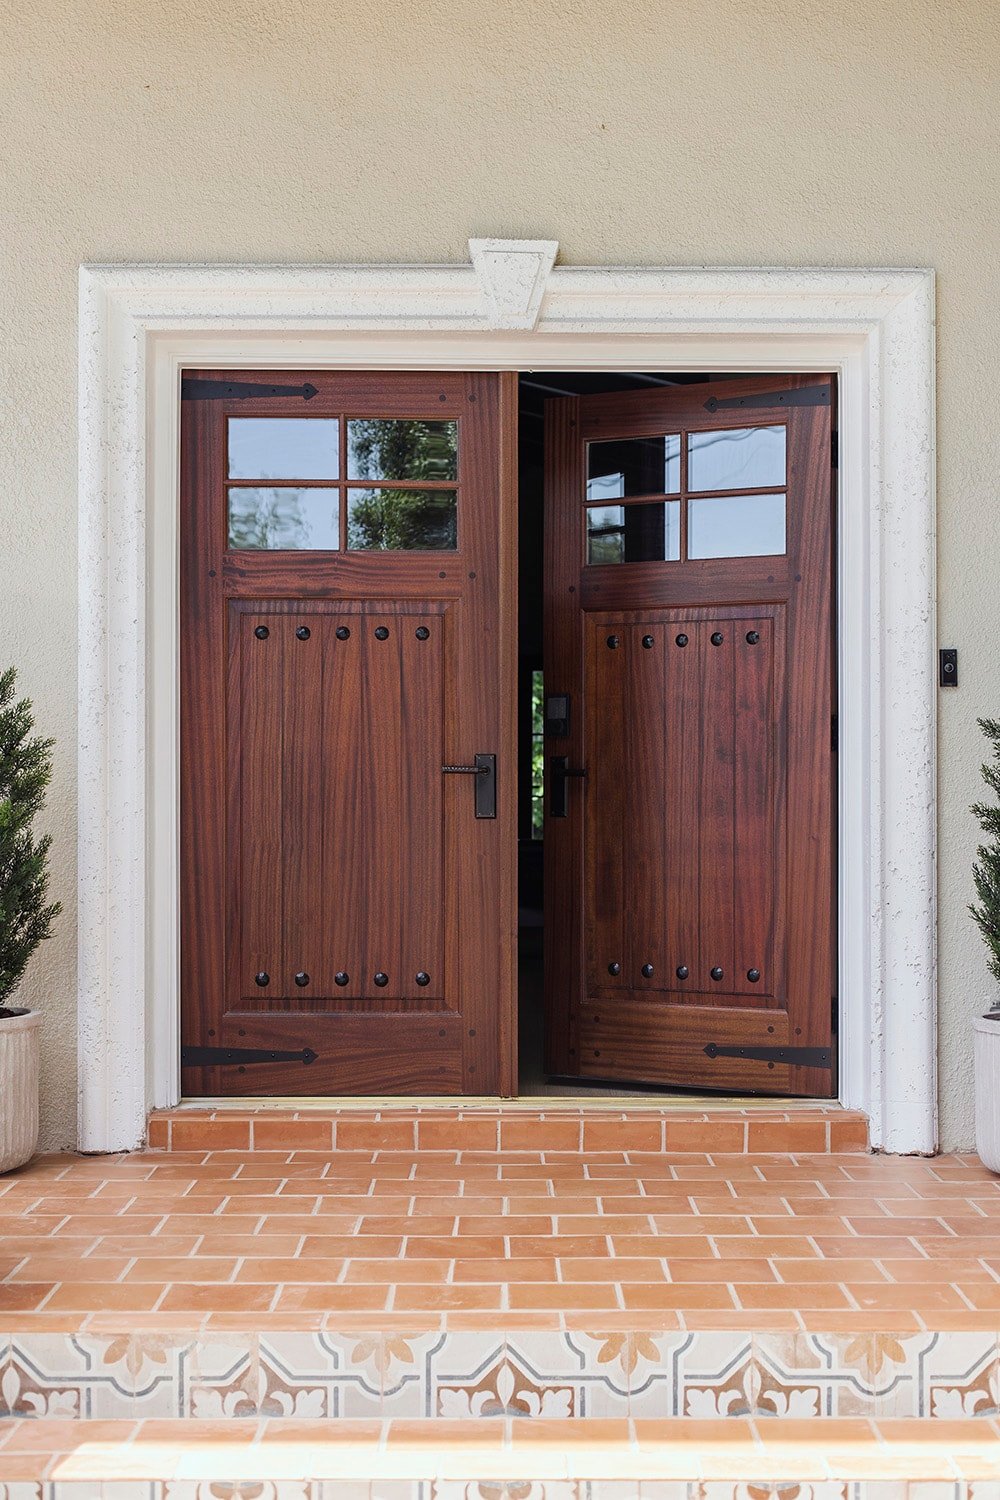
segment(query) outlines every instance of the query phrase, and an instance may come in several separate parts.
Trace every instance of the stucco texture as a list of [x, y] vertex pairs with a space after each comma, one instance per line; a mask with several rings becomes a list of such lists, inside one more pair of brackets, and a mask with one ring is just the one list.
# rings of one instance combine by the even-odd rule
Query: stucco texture
[[997, 149], [1000, 11], [986, 0], [844, 0], [840, 5], [719, 0], [714, 5], [507, 0], [491, 7], [459, 0], [362, 4], [180, 0], [5, 4], [0, 52], [0, 166], [3, 261], [0, 294], [0, 638], [58, 751], [47, 822], [54, 835], [54, 890], [65, 906], [58, 933], [35, 962], [25, 992], [45, 1010], [41, 1131], [45, 1146], [72, 1145], [75, 1135], [75, 1026], [76, 284], [80, 262], [465, 261], [469, 235], [556, 238], [566, 264], [919, 265], [937, 270], [939, 302], [939, 622], [942, 643], [959, 646], [963, 684], [940, 701], [940, 1086], [944, 1145], [964, 1147], [973, 1141], [971, 1018], [991, 993], [982, 951], [966, 913], [976, 832], [969, 814], [982, 753], [975, 716], [1000, 713], [1000, 667], [996, 623], [1000, 530], [996, 500], [1000, 153]]

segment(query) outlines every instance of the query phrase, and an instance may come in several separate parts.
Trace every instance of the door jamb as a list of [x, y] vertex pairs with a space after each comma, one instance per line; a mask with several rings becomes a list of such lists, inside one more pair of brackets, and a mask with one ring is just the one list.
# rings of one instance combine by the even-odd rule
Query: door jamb
[[933, 1151], [937, 1144], [936, 1075], [933, 272], [918, 270], [552, 269], [553, 244], [473, 241], [474, 267], [84, 267], [81, 271], [80, 384], [80, 713], [79, 1006], [80, 1146], [93, 1151], [130, 1149], [143, 1139], [148, 1111], [177, 1101], [177, 461], [179, 374], [181, 366], [504, 369], [834, 370], [841, 386], [838, 555], [841, 1100], [869, 1114], [872, 1144], [896, 1151]]

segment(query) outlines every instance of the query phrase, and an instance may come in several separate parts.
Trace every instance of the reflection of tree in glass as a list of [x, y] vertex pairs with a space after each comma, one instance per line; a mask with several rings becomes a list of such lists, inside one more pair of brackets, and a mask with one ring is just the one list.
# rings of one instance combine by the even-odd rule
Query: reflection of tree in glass
[[349, 474], [352, 478], [404, 481], [449, 481], [457, 478], [457, 423], [453, 421], [432, 421], [369, 419], [352, 419], [348, 426], [350, 451]]
[[455, 491], [383, 490], [352, 491], [348, 527], [349, 546], [356, 550], [454, 550], [456, 546]]
[[[453, 421], [431, 421], [353, 418], [349, 423], [349, 473], [352, 478], [400, 481], [447, 482], [457, 478], [457, 423]], [[359, 550], [453, 550], [456, 544], [455, 492], [390, 489], [352, 492], [348, 526], [349, 546]]]
[[302, 512], [301, 492], [291, 489], [233, 489], [230, 494], [230, 546], [239, 549], [300, 549], [308, 546], [310, 527]]

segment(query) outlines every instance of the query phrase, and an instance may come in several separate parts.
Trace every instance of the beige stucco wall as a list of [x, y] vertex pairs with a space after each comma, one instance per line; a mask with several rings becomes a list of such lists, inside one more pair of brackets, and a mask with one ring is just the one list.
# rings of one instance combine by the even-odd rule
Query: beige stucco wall
[[988, 0], [844, 0], [836, 7], [814, 1], [718, 0], [711, 6], [644, 0], [506, 0], [492, 6], [458, 0], [356, 4], [233, 0], [39, 0], [29, 6], [0, 4], [0, 214], [3, 254], [0, 312], [0, 658], [14, 660], [59, 751], [49, 821], [55, 835], [54, 886], [67, 907], [58, 935], [35, 965], [28, 988], [46, 1010], [42, 1136], [49, 1147], [73, 1143], [75, 1118], [74, 893], [76, 270], [83, 261], [464, 260], [469, 234], [557, 238], [566, 263], [925, 265], [939, 273], [940, 639], [961, 649], [962, 687], [941, 697], [941, 1102], [945, 1144], [968, 1145], [972, 1137], [969, 1019], [989, 994], [981, 950], [965, 914], [975, 833], [966, 808], [977, 791], [978, 713], [1000, 714], [997, 389], [1000, 162], [996, 136], [1000, 54], [999, 8]]

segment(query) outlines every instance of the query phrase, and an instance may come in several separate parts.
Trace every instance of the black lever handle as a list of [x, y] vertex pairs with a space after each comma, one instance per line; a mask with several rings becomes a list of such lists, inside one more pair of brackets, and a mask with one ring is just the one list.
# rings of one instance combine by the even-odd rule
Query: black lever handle
[[553, 818], [566, 818], [568, 814], [567, 778], [586, 778], [587, 770], [569, 767], [568, 757], [562, 756], [549, 757], [549, 816]]
[[441, 767], [442, 774], [466, 774], [475, 776], [475, 818], [496, 819], [496, 754], [477, 753], [475, 757], [475, 763], [471, 765], [445, 764]]

